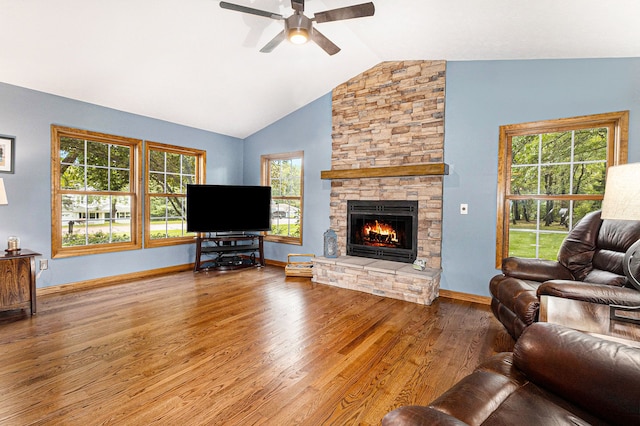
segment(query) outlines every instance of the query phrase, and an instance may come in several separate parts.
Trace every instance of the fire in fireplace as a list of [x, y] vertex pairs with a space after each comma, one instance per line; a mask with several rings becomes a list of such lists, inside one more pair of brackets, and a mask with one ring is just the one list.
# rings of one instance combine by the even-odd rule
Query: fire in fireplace
[[347, 205], [348, 214], [347, 229], [347, 254], [350, 255], [412, 263], [417, 255], [417, 223], [418, 201], [388, 201], [348, 200]]

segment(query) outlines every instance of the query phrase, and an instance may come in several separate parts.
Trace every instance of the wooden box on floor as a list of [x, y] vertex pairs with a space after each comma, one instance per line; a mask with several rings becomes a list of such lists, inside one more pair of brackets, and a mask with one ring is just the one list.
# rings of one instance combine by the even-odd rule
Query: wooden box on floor
[[285, 276], [302, 277], [313, 277], [312, 269], [313, 265], [312, 259], [316, 256], [312, 254], [288, 254], [288, 262], [285, 268]]

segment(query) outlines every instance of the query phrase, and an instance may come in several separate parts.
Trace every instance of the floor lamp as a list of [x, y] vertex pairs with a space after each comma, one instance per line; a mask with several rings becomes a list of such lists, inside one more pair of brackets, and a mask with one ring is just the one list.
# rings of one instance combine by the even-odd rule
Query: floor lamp
[[[640, 220], [640, 163], [633, 163], [617, 166], [608, 167], [601, 217], [603, 219], [628, 220]], [[628, 249], [624, 257], [623, 265], [623, 269], [626, 276], [631, 283], [636, 289], [640, 290], [640, 240], [638, 240]]]

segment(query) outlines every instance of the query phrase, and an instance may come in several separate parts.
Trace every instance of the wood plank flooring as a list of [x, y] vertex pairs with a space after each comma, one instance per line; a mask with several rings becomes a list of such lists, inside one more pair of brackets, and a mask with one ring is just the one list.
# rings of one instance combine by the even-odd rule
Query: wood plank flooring
[[255, 425], [379, 425], [384, 414], [400, 405], [428, 403], [492, 354], [512, 348], [512, 342], [486, 306], [440, 298], [429, 307], [313, 283], [305, 278], [285, 278], [282, 267], [268, 267], [221, 274], [185, 272], [67, 294], [52, 294], [39, 298], [37, 316], [5, 312], [0, 318], [0, 425]]

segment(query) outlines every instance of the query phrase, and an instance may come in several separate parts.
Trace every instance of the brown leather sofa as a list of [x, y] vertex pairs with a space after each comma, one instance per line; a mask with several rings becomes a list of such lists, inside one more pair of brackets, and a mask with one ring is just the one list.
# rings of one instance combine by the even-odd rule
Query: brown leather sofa
[[503, 260], [502, 273], [490, 279], [491, 304], [494, 315], [501, 322], [512, 337], [516, 340], [526, 328], [538, 320], [539, 310], [539, 296], [544, 295], [556, 296], [605, 304], [614, 304], [628, 306], [640, 305], [640, 292], [631, 285], [624, 274], [622, 263], [625, 253], [631, 245], [640, 238], [640, 221], [601, 220], [599, 211], [586, 215], [570, 232], [560, 248], [557, 261], [510, 257]]
[[640, 349], [617, 342], [609, 341], [564, 327], [548, 323], [536, 323], [527, 329], [516, 343], [513, 352], [495, 355], [427, 406], [404, 406], [388, 413], [382, 420], [382, 426], [414, 425], [560, 425], [611, 424], [640, 425]]

